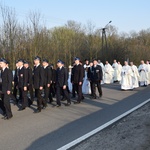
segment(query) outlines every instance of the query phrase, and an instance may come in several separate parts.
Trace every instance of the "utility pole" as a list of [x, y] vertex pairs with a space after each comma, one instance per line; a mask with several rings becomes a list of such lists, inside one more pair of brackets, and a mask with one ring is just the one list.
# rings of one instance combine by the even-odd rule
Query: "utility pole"
[[107, 51], [107, 43], [106, 32], [107, 26], [113, 21], [109, 21], [109, 23], [105, 25], [105, 27], [101, 29], [102, 31], [102, 58], [106, 57], [104, 55], [104, 51]]

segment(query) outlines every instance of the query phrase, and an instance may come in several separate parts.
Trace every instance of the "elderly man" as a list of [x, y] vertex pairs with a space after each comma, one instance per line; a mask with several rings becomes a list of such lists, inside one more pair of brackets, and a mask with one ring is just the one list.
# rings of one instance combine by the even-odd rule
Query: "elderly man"
[[133, 88], [132, 76], [133, 76], [132, 70], [130, 66], [129, 66], [127, 61], [125, 61], [124, 64], [123, 68], [122, 66], [121, 77], [122, 75], [121, 84], [121, 89], [124, 90], [132, 90]]
[[107, 60], [104, 68], [104, 83], [109, 84], [113, 82], [113, 76], [114, 70], [111, 65], [110, 65], [108, 61]]
[[118, 64], [116, 60], [115, 59], [113, 65], [112, 63], [112, 67], [114, 70], [114, 75], [113, 80], [114, 82], [118, 82]]
[[139, 73], [137, 67], [132, 63], [134, 62], [130, 62], [130, 64], [132, 71], [133, 75], [132, 78], [133, 82], [133, 86], [134, 88], [138, 88], [139, 86]]
[[140, 77], [139, 79], [140, 85], [141, 86], [147, 86], [148, 84], [147, 70], [147, 67], [143, 60], [141, 60], [141, 64], [138, 69]]

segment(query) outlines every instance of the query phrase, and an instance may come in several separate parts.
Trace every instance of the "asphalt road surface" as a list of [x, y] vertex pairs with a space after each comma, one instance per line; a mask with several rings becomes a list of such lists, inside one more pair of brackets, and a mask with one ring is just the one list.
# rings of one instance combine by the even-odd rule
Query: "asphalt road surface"
[[[36, 101], [31, 108], [27, 108], [26, 110], [19, 112], [17, 106], [12, 105], [12, 109], [14, 117], [10, 120], [4, 120], [0, 119], [0, 150], [55, 150], [80, 137], [85, 134], [109, 121], [139, 104], [146, 100], [150, 97], [149, 90], [150, 92], [150, 86], [146, 87], [141, 87], [132, 91], [120, 91], [120, 84], [113, 84], [109, 85], [103, 85], [103, 96], [101, 99], [93, 100], [89, 96], [85, 96], [84, 102], [78, 105], [71, 104], [73, 105], [67, 107], [63, 105], [59, 108], [54, 107], [51, 105], [40, 113], [36, 114], [33, 112], [36, 108]], [[61, 102], [65, 104], [67, 102]]]

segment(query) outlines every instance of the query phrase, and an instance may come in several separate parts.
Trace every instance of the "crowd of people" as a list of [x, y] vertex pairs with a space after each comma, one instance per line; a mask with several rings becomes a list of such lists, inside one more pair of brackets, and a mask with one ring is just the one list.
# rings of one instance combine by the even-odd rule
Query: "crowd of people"
[[[130, 61], [130, 66], [126, 60], [123, 66], [115, 60], [111, 66], [107, 60], [104, 65], [100, 60], [94, 59], [90, 62], [86, 59], [84, 65], [79, 58], [75, 56], [73, 65], [67, 68], [62, 60], [57, 60], [57, 68], [55, 69], [53, 64], [49, 64], [47, 59], [40, 60], [42, 59], [38, 55], [34, 59], [34, 65], [33, 70], [30, 66], [30, 64], [28, 61], [21, 59], [17, 60], [16, 64], [16, 68], [13, 74], [9, 67], [9, 62], [4, 58], [0, 58], [1, 76], [1, 84], [0, 89], [1, 93], [0, 107], [3, 113], [3, 119], [7, 120], [13, 117], [11, 109], [10, 100], [11, 99], [15, 105], [20, 106], [18, 111], [22, 111], [31, 106], [36, 97], [37, 104], [37, 108], [35, 113], [40, 113], [42, 109], [46, 109], [48, 103], [52, 103], [54, 96], [56, 99], [55, 106], [60, 107], [63, 100], [67, 100], [65, 106], [70, 106], [72, 102], [71, 99], [77, 96], [76, 102], [75, 100], [73, 104], [80, 104], [84, 99], [84, 94], [89, 94], [92, 99], [100, 99], [103, 94], [101, 86], [103, 84], [108, 84], [116, 82], [120, 82], [122, 90], [132, 90], [141, 86], [147, 86], [150, 82], [150, 65], [148, 60], [145, 65], [143, 60], [138, 68]], [[99, 95], [97, 95], [96, 88], [98, 92]], [[70, 93], [72, 93], [72, 97], [70, 97]]]

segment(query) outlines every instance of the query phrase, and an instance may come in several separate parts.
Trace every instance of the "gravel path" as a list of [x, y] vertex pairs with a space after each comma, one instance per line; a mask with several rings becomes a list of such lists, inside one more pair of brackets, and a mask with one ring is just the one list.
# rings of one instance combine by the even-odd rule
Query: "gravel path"
[[75, 147], [71, 148], [71, 150], [150, 150], [150, 103], [146, 104], [146, 105], [132, 113], [128, 116], [104, 130], [95, 135], [81, 143]]

